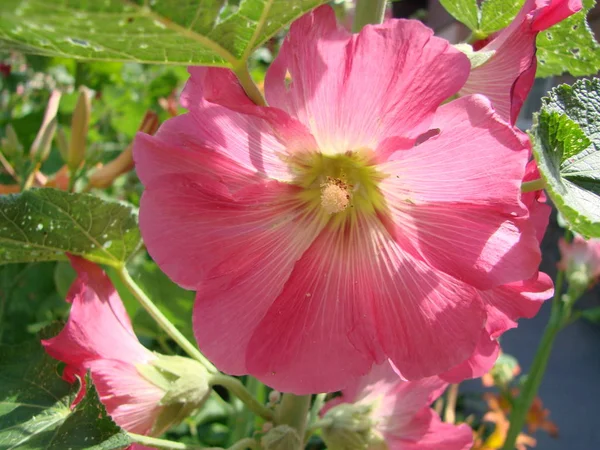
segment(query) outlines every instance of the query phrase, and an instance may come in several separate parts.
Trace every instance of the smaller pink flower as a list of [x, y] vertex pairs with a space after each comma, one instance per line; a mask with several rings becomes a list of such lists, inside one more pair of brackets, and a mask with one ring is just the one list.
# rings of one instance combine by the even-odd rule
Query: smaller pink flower
[[382, 364], [374, 366], [370, 373], [356, 381], [342, 392], [342, 397], [335, 398], [326, 405], [326, 412], [323, 419], [326, 425], [323, 430], [323, 437], [330, 450], [359, 448], [399, 450], [466, 450], [471, 448], [473, 438], [471, 428], [464, 424], [457, 426], [442, 422], [438, 415], [430, 408], [430, 404], [442, 394], [449, 384], [437, 377], [432, 377], [413, 382], [403, 381], [397, 374], [390, 363], [386, 361]]
[[463, 95], [478, 93], [486, 95], [491, 101], [500, 116], [514, 125], [516, 121], [520, 110], [534, 82], [537, 65], [536, 56], [536, 38], [538, 33], [554, 25], [582, 9], [582, 0], [527, 0], [517, 16], [510, 25], [493, 36], [485, 46], [481, 48], [480, 52], [494, 52], [490, 59], [481, 65], [473, 68], [467, 81], [459, 93]]
[[[180, 411], [191, 406], [178, 401], [161, 404], [167, 393], [167, 384], [161, 384], [161, 369], [171, 373], [168, 367], [164, 369], [171, 359], [176, 358], [179, 365], [191, 365], [191, 370], [201, 382], [202, 377], [194, 362], [183, 358], [158, 355], [148, 350], [138, 341], [122, 302], [109, 278], [99, 266], [80, 257], [68, 256], [77, 273], [77, 278], [68, 292], [67, 299], [72, 305], [68, 321], [64, 329], [55, 337], [41, 342], [50, 356], [67, 364], [62, 377], [71, 384], [78, 379], [83, 381], [88, 371], [97, 390], [100, 400], [113, 420], [127, 431], [144, 435], [158, 435], [165, 431]], [[85, 386], [81, 386], [75, 404], [79, 402], [85, 393]], [[152, 383], [141, 373], [153, 373]], [[179, 374], [170, 375], [170, 380], [175, 380]], [[144, 448], [134, 444], [133, 449], [140, 450]], [[153, 365], [161, 363], [158, 369]]]
[[594, 239], [586, 240], [582, 237], [578, 235], [569, 243], [562, 239], [558, 242], [562, 258], [558, 265], [559, 269], [566, 271], [570, 280], [574, 273], [579, 273], [587, 279], [588, 286], [592, 285], [600, 279], [600, 239]]

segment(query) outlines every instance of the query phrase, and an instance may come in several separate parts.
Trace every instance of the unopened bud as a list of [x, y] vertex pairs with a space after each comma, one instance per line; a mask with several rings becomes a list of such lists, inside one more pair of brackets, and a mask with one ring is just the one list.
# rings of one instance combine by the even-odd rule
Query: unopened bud
[[72, 116], [71, 127], [71, 137], [69, 145], [68, 155], [66, 161], [67, 165], [72, 171], [78, 169], [85, 157], [86, 145], [88, 132], [91, 113], [91, 96], [89, 91], [86, 87], [81, 87], [76, 105]]
[[[104, 188], [110, 186], [117, 177], [133, 169], [134, 165], [132, 150], [132, 144], [130, 144], [119, 156], [91, 174], [89, 182], [92, 187], [99, 188]], [[139, 131], [152, 135], [157, 131], [159, 125], [158, 116], [153, 111], [148, 111], [139, 127]]]
[[38, 141], [36, 151], [30, 154], [31, 159], [36, 163], [39, 164], [43, 163], [48, 157], [51, 150], [51, 146], [57, 126], [57, 121], [56, 116], [48, 123]]
[[1, 144], [3, 153], [9, 157], [14, 155], [23, 153], [23, 147], [19, 140], [17, 135], [13, 127], [9, 123], [5, 129], [5, 138], [3, 138]]
[[69, 155], [69, 142], [63, 128], [58, 126], [55, 137], [56, 144], [59, 150], [59, 152], [64, 162], [67, 163]]
[[177, 356], [158, 355], [158, 358], [149, 363], [136, 365], [138, 372], [150, 382], [162, 389], [165, 393], [160, 402], [162, 409], [153, 429], [153, 434], [157, 435], [161, 434], [171, 426], [180, 422], [190, 415], [192, 411], [200, 407], [206, 400], [211, 392], [208, 383], [208, 373], [203, 365], [196, 361], [189, 358]]
[[281, 398], [281, 393], [278, 391], [274, 390], [269, 393], [268, 400], [270, 405], [274, 405], [278, 403], [279, 402]]
[[[61, 96], [60, 91], [56, 90], [51, 93], [47, 106], [42, 123], [34, 141], [30, 149], [30, 156], [32, 160], [39, 161], [45, 160], [45, 158], [40, 158], [36, 154], [45, 150], [44, 144], [48, 142], [47, 139], [48, 135], [47, 131], [53, 122], [54, 130], [56, 129], [56, 117]], [[54, 132], [53, 130], [52, 135], [53, 137]]]
[[371, 418], [371, 408], [369, 405], [349, 404], [342, 404], [333, 408], [325, 414], [324, 419], [325, 425], [322, 429], [322, 437], [329, 450], [347, 450], [386, 449], [385, 441], [374, 431], [374, 424]]
[[298, 450], [302, 448], [302, 441], [295, 429], [287, 425], [280, 425], [270, 430], [262, 437], [261, 442], [264, 450]]

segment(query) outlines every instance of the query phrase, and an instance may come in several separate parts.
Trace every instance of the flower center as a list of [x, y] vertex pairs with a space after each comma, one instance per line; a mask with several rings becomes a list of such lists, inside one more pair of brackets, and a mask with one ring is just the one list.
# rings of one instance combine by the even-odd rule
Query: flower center
[[342, 154], [328, 155], [316, 152], [299, 154], [295, 155], [289, 162], [296, 175], [295, 184], [302, 188], [300, 196], [311, 205], [319, 208], [325, 213], [325, 217], [335, 217], [335, 222], [343, 221], [357, 213], [366, 213], [383, 208], [383, 198], [377, 186], [385, 176], [376, 170], [374, 153], [366, 148], [356, 151], [349, 151]]
[[333, 178], [328, 176], [327, 181], [321, 184], [321, 205], [327, 213], [332, 214], [340, 212], [346, 209], [350, 203], [351, 193], [347, 184], [342, 180], [338, 178]]

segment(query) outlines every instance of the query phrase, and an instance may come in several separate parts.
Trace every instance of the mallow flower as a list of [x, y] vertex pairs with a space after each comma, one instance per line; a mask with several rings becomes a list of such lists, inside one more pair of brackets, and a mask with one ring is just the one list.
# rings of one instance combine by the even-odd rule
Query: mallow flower
[[594, 238], [587, 240], [577, 234], [569, 243], [564, 239], [559, 240], [559, 246], [561, 257], [558, 268], [565, 271], [570, 285], [577, 288], [579, 296], [597, 282], [600, 278], [600, 239]]
[[342, 396], [329, 401], [325, 406], [326, 412], [323, 417], [322, 437], [329, 450], [467, 450], [471, 448], [473, 441], [472, 429], [467, 424], [457, 425], [442, 422], [439, 416], [430, 406], [444, 391], [449, 384], [437, 377], [431, 377], [416, 381], [408, 382], [400, 379], [389, 363], [374, 366], [370, 373], [354, 382], [342, 391]]
[[[75, 403], [80, 401], [85, 392], [85, 377], [88, 372], [107, 412], [117, 424], [126, 430], [138, 434], [158, 436], [173, 424], [182, 420], [203, 403], [210, 391], [206, 371], [200, 363], [184, 357], [159, 355], [145, 348], [137, 339], [123, 304], [109, 278], [99, 266], [80, 257], [69, 256], [72, 265], [78, 274], [68, 293], [67, 300], [72, 304], [68, 321], [63, 330], [56, 337], [41, 341], [48, 354], [66, 364], [63, 374], [65, 380], [72, 383], [77, 381], [82, 385]], [[145, 448], [136, 444], [133, 449]]]
[[537, 67], [536, 50], [536, 40], [538, 33], [547, 29], [582, 9], [582, 0], [526, 0], [522, 8], [509, 26], [488, 38], [488, 42], [474, 54], [469, 52], [474, 67], [467, 81], [460, 91], [461, 95], [479, 93], [487, 96], [500, 116], [514, 124], [534, 82]]
[[529, 155], [526, 141], [494, 110], [486, 96], [473, 95], [446, 102], [462, 88], [470, 73], [469, 59], [418, 21], [391, 20], [353, 35], [337, 25], [332, 9], [324, 5], [294, 23], [265, 79], [266, 107], [252, 104], [229, 69], [189, 68], [191, 76], [181, 96], [188, 113], [166, 121], [154, 137], [139, 133], [133, 146], [136, 169], [145, 189], [141, 200], [140, 228], [149, 253], [165, 273], [183, 287], [197, 291], [193, 320], [198, 346], [219, 369], [233, 375], [251, 374], [279, 391], [301, 394], [339, 390], [389, 357], [407, 381], [441, 374], [469, 359], [482, 338], [489, 312], [480, 292], [534, 277], [540, 260], [539, 246], [527, 206], [521, 200], [520, 189]]

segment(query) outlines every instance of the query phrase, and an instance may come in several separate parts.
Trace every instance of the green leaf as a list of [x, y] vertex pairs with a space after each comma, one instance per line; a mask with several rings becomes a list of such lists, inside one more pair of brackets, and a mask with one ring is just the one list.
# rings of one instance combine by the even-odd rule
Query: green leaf
[[464, 24], [472, 30], [477, 30], [479, 27], [479, 18], [480, 12], [477, 4], [477, 0], [440, 0], [440, 2], [445, 9], [456, 19]]
[[78, 390], [77, 385], [72, 385], [62, 380], [58, 374], [58, 361], [52, 359], [44, 351], [38, 339], [16, 346], [0, 346], [0, 440], [3, 449], [18, 450], [64, 450], [70, 448], [81, 450], [108, 450], [122, 448], [130, 443], [128, 436], [107, 415], [89, 379], [86, 383], [87, 387], [86, 395], [73, 411], [70, 407]]
[[542, 108], [531, 131], [534, 154], [542, 176], [546, 181], [546, 189], [559, 211], [570, 225], [573, 230], [587, 237], [600, 237], [600, 79], [578, 81], [572, 86], [562, 85], [552, 90], [549, 97], [544, 98]]
[[122, 266], [140, 244], [140, 237], [135, 214], [131, 207], [125, 204], [109, 202], [88, 194], [75, 194], [53, 189], [34, 189], [23, 193], [0, 197], [0, 264], [7, 263], [58, 260], [65, 258], [65, 252], [83, 256], [93, 261], [117, 267]]
[[583, 0], [584, 8], [579, 12], [552, 27], [546, 31], [540, 32], [537, 39], [537, 56], [539, 64], [536, 77], [545, 77], [560, 75], [567, 72], [574, 76], [592, 75], [597, 73], [600, 68], [600, 46], [596, 41], [586, 19], [588, 13], [595, 4], [595, 0]]
[[43, 0], [3, 0], [0, 4], [0, 50], [19, 50], [26, 53], [94, 60], [173, 64], [196, 64], [218, 66], [239, 66], [246, 61], [253, 49], [261, 45], [283, 27], [326, 0], [245, 0], [240, 2], [232, 0], [150, 0], [113, 0], [99, 1], [59, 0], [50, 2]]
[[600, 324], [600, 307], [596, 307], [587, 309], [581, 311], [581, 317], [595, 324]]
[[524, 4], [524, 0], [485, 0], [481, 6], [481, 17], [480, 30], [483, 34], [488, 35], [504, 28], [510, 24], [517, 14], [520, 9]]

